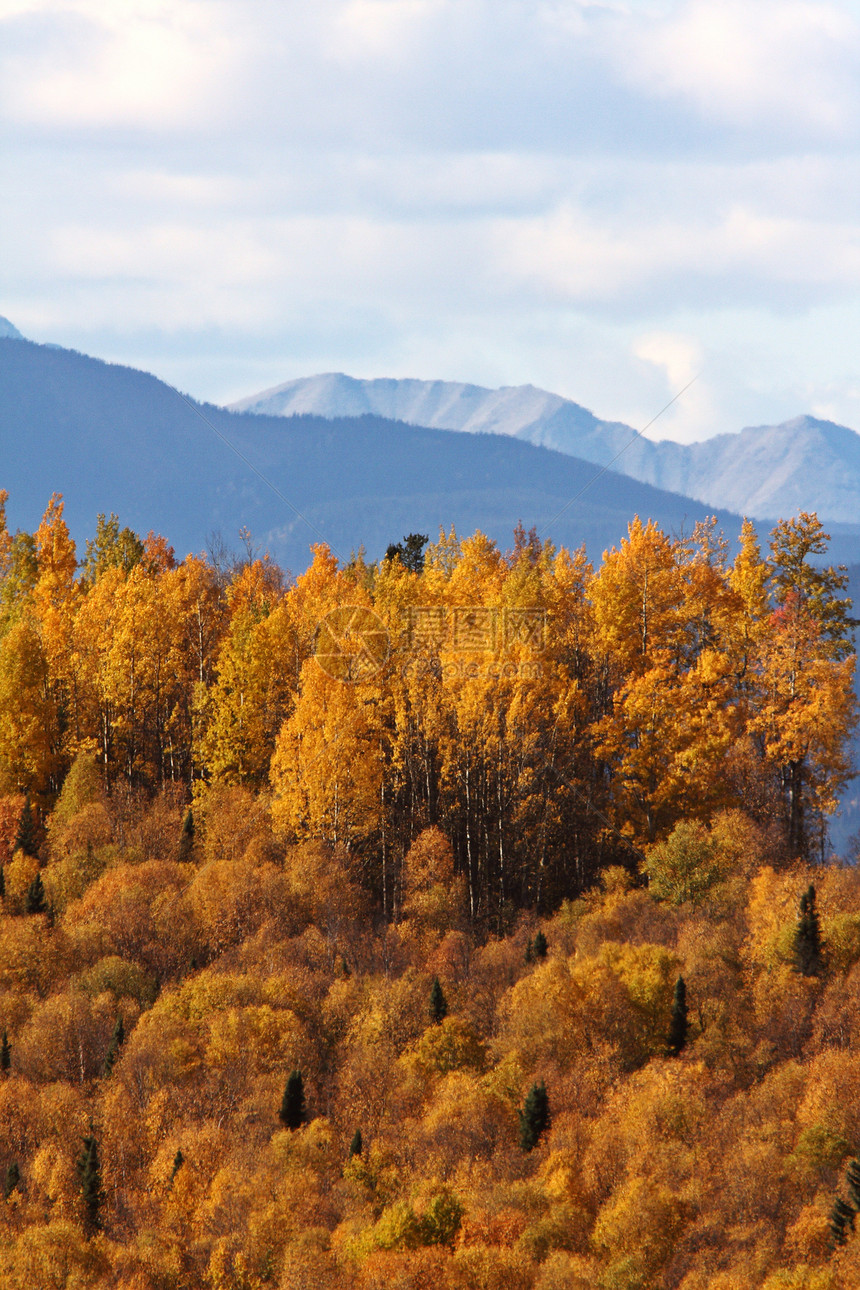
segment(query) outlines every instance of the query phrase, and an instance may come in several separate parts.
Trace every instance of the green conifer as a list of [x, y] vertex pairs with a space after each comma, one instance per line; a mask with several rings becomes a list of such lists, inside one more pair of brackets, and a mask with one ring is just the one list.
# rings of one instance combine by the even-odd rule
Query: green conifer
[[816, 906], [816, 893], [814, 884], [810, 884], [800, 901], [800, 916], [794, 938], [794, 963], [797, 970], [804, 976], [818, 976], [823, 968], [823, 948], [819, 917]]
[[424, 548], [429, 540], [428, 535], [411, 533], [405, 536], [402, 543], [389, 544], [386, 551], [385, 560], [392, 560], [399, 559], [404, 568], [419, 575], [424, 569]]
[[195, 833], [195, 828], [192, 810], [189, 808], [184, 818], [180, 836], [179, 859], [180, 863], [187, 862], [191, 860], [193, 849]]
[[854, 1159], [849, 1162], [846, 1172], [846, 1180], [850, 1201], [856, 1211], [860, 1212], [860, 1160]]
[[828, 1217], [828, 1223], [832, 1241], [834, 1245], [844, 1245], [847, 1239], [848, 1231], [854, 1231], [855, 1211], [841, 1197], [837, 1197]]
[[291, 1130], [297, 1130], [305, 1120], [305, 1102], [303, 1078], [299, 1070], [294, 1070], [289, 1076], [287, 1080], [279, 1114], [279, 1118], [284, 1125]]
[[4, 1188], [4, 1200], [8, 1200], [13, 1191], [19, 1186], [20, 1180], [20, 1168], [17, 1162], [11, 1162], [7, 1167], [5, 1175]]
[[5, 1074], [9, 1071], [11, 1064], [11, 1045], [9, 1044], [7, 1032], [4, 1028], [2, 1035], [2, 1040], [0, 1040], [0, 1072]]
[[173, 1182], [177, 1174], [184, 1164], [184, 1157], [181, 1149], [177, 1149], [173, 1163], [170, 1181]]
[[32, 915], [46, 913], [47, 905], [41, 874], [37, 872], [34, 878], [27, 888], [25, 906], [27, 914]]
[[547, 958], [548, 946], [547, 940], [543, 932], [539, 930], [534, 937], [533, 946], [533, 952], [535, 960], [541, 960]]
[[361, 1156], [363, 1151], [363, 1141], [360, 1128], [357, 1128], [351, 1142], [349, 1149], [349, 1158], [356, 1156]]
[[667, 1043], [667, 1049], [670, 1056], [678, 1056], [684, 1048], [687, 1041], [689, 1025], [686, 998], [686, 987], [683, 977], [679, 976], [675, 986]]
[[103, 1064], [103, 1077], [107, 1078], [111, 1075], [113, 1068], [125, 1039], [125, 1033], [123, 1020], [121, 1015], [116, 1022]]
[[434, 978], [430, 993], [429, 1006], [429, 1015], [434, 1023], [439, 1024], [444, 1019], [448, 1012], [448, 1006], [446, 998], [440, 982], [438, 976]]
[[81, 1186], [87, 1232], [93, 1233], [101, 1228], [100, 1211], [103, 1200], [101, 1185], [101, 1171], [96, 1137], [92, 1134], [83, 1139], [84, 1148], [76, 1163], [76, 1167]]
[[523, 1108], [519, 1113], [520, 1133], [520, 1146], [523, 1151], [528, 1152], [534, 1149], [543, 1134], [549, 1127], [551, 1122], [548, 1097], [544, 1082], [533, 1084], [525, 1100]]
[[38, 835], [34, 815], [28, 793], [20, 818], [13, 850], [21, 850], [27, 855], [35, 858], [38, 853]]
[[5, 873], [4, 866], [0, 865], [0, 900], [5, 899]]

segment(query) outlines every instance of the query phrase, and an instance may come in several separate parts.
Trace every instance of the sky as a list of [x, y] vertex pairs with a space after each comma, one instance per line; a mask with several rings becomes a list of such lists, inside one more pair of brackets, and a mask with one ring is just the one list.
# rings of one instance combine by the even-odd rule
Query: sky
[[225, 403], [293, 378], [324, 372], [466, 381], [491, 386], [531, 383], [574, 399], [604, 417], [641, 427], [694, 377], [699, 378], [648, 431], [652, 437], [689, 441], [808, 413], [860, 428], [860, 3], [794, 0], [122, 0], [0, 0], [0, 311], [27, 336], [150, 370], [198, 398]]

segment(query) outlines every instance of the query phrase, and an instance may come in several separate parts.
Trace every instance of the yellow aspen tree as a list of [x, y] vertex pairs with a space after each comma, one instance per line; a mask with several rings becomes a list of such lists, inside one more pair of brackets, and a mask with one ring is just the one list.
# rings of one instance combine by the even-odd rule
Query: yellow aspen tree
[[30, 612], [10, 627], [0, 641], [0, 780], [4, 792], [30, 792], [43, 798], [57, 790], [62, 770], [58, 706], [50, 682], [49, 670], [38, 622]]
[[[34, 616], [37, 623], [48, 671], [47, 685], [60, 725], [70, 728], [74, 726], [73, 712], [76, 702], [76, 680], [73, 664], [73, 625], [81, 593], [75, 579], [77, 568], [76, 548], [63, 517], [64, 504], [61, 495], [54, 493], [34, 537], [38, 576], [32, 595]], [[54, 736], [58, 775], [69, 761], [68, 739], [58, 727]], [[59, 788], [59, 778], [51, 783], [52, 792]]]
[[848, 740], [857, 723], [857, 703], [853, 688], [855, 657], [833, 658], [833, 645], [796, 593], [771, 615], [761, 661], [761, 702], [750, 720], [750, 728], [761, 740], [765, 761], [777, 777], [783, 803], [785, 837], [792, 854], [803, 856], [820, 836], [824, 814], [835, 808], [837, 793], [853, 774]]
[[232, 616], [217, 662], [217, 680], [208, 693], [207, 726], [201, 741], [201, 758], [211, 778], [225, 783], [261, 786], [266, 780], [277, 734], [292, 705], [298, 678], [296, 670], [297, 653], [296, 630], [287, 605], [283, 601], [270, 610], [242, 608]]
[[12, 545], [12, 538], [8, 531], [6, 512], [6, 505], [8, 501], [8, 491], [0, 488], [0, 581], [4, 580], [8, 571]]
[[299, 697], [277, 738], [271, 769], [273, 825], [282, 835], [300, 840], [315, 839], [359, 851], [380, 834], [383, 768], [382, 730], [379, 710], [383, 695], [377, 678], [352, 686], [326, 674], [315, 659], [308, 659], [302, 668]]

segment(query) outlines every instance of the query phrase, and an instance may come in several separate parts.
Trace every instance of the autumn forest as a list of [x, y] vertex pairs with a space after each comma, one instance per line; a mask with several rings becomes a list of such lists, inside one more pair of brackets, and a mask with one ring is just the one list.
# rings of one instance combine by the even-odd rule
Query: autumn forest
[[518, 527], [506, 552], [480, 534], [407, 535], [378, 563], [316, 547], [308, 570], [294, 578], [253, 547], [177, 558], [167, 539], [99, 515], [93, 538], [77, 551], [54, 495], [36, 532], [9, 532], [0, 498], [0, 1290], [753, 1290], [857, 1290], [860, 1272], [860, 876], [828, 855], [826, 818], [853, 772], [849, 741], [857, 722], [851, 609], [845, 573], [826, 564], [828, 539], [815, 515], [803, 514], [760, 536], [749, 522], [730, 544], [711, 522], [674, 535], [639, 520], [598, 565]]

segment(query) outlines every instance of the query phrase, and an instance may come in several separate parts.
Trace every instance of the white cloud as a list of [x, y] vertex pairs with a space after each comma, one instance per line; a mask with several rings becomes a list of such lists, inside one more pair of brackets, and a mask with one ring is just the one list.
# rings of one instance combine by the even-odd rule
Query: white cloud
[[194, 0], [167, 3], [159, 0], [71, 0], [61, 5], [49, 0], [28, 0], [19, 4], [8, 3], [0, 13], [4, 36], [2, 114], [15, 123], [72, 129], [136, 127], [151, 130], [195, 118], [215, 107], [214, 90], [233, 64], [235, 45], [220, 21], [229, 13], [225, 6]]
[[858, 123], [856, 79], [860, 66], [860, 29], [855, 15], [842, 6], [820, 0], [693, 0], [673, 6], [669, 15], [653, 15], [627, 27], [619, 49], [626, 78], [652, 96], [685, 98], [707, 117], [736, 124], [746, 130], [763, 119], [784, 129], [788, 125], [839, 136], [855, 131]]

